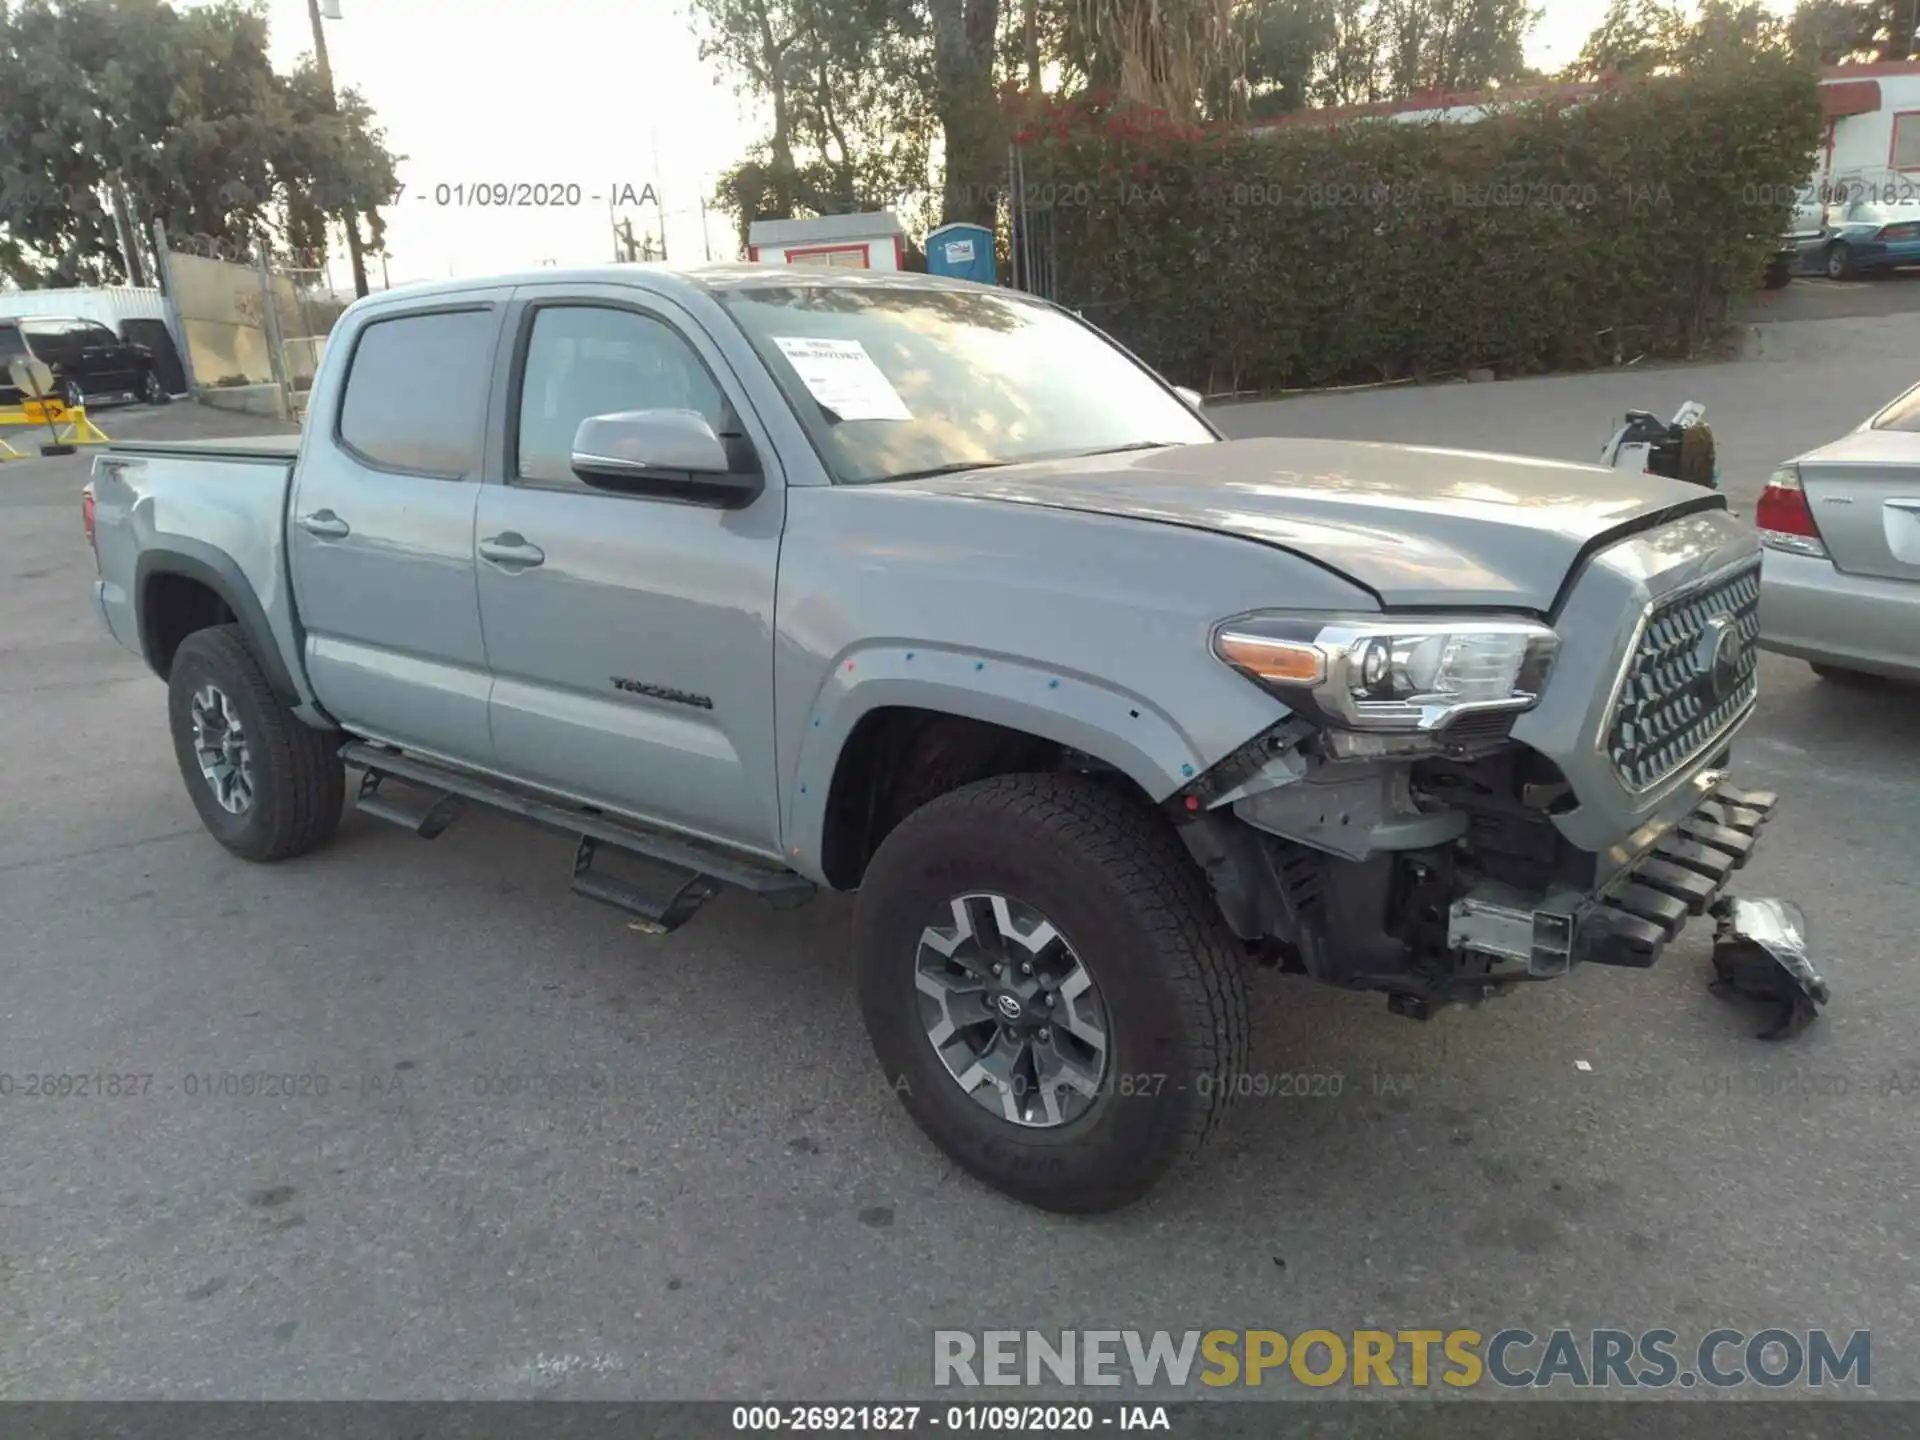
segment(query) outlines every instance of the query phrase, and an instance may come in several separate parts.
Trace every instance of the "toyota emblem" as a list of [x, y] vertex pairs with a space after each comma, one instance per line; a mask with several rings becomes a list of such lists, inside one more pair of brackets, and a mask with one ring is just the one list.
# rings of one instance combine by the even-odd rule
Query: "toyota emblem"
[[1734, 617], [1728, 613], [1711, 618], [1705, 626], [1697, 652], [1697, 664], [1715, 701], [1724, 700], [1735, 690], [1740, 680], [1746, 654], [1746, 641]]
[[1001, 1014], [1008, 1020], [1018, 1020], [1022, 1013], [1022, 1007], [1018, 999], [1011, 994], [1003, 993], [997, 997], [996, 1004]]

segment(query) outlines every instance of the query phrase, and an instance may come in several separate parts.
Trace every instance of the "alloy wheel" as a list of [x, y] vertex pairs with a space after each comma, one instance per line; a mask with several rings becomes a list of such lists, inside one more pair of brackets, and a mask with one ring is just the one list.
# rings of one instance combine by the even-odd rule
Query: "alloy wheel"
[[250, 750], [244, 728], [227, 694], [217, 686], [207, 683], [196, 692], [191, 700], [192, 746], [200, 771], [222, 808], [235, 815], [244, 814], [252, 805], [255, 789]]
[[1086, 1114], [1099, 1098], [1107, 1078], [1110, 1030], [1105, 1006], [1093, 978], [1063, 934], [1036, 908], [998, 893], [970, 893], [953, 898], [922, 932], [914, 964], [919, 1012], [928, 1040], [955, 1082], [990, 1114], [1022, 1126], [1045, 1129], [1068, 1124]]

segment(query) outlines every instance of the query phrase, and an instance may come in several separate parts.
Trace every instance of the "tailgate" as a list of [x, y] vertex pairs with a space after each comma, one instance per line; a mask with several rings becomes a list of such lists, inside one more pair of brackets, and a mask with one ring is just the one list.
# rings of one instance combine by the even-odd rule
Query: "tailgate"
[[1817, 527], [1836, 568], [1846, 573], [1888, 579], [1920, 581], [1920, 433], [1885, 430], [1860, 432], [1799, 462], [1802, 484]]

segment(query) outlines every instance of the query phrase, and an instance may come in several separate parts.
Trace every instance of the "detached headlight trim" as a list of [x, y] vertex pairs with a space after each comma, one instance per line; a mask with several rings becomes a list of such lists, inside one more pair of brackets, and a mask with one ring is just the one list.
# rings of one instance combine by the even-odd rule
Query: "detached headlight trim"
[[1330, 724], [1359, 731], [1439, 732], [1463, 714], [1523, 711], [1538, 702], [1558, 650], [1558, 638], [1550, 627], [1528, 620], [1465, 616], [1397, 619], [1388, 615], [1350, 618], [1261, 612], [1225, 619], [1213, 629], [1212, 648], [1217, 657], [1295, 705], [1307, 700]]

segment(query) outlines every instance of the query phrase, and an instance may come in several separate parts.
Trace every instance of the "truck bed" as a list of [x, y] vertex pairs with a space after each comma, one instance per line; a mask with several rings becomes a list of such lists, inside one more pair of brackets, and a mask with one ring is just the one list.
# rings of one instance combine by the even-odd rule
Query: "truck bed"
[[295, 459], [302, 436], [298, 433], [194, 440], [163, 441], [133, 440], [112, 442], [103, 448], [109, 453], [169, 456], [179, 456], [195, 459], [228, 459], [285, 463]]
[[285, 511], [300, 438], [298, 434], [203, 440], [118, 442], [94, 457], [91, 483], [95, 497], [95, 553], [99, 564], [98, 601], [108, 629], [119, 642], [155, 662], [137, 614], [141, 595], [156, 571], [212, 591], [232, 617], [246, 627], [248, 640], [278, 691], [302, 703], [309, 698], [301, 684], [298, 634], [286, 572]]

